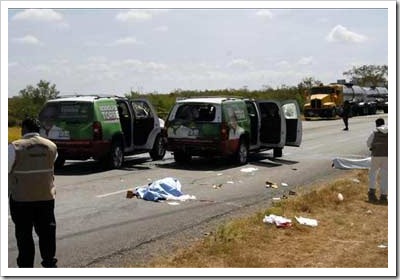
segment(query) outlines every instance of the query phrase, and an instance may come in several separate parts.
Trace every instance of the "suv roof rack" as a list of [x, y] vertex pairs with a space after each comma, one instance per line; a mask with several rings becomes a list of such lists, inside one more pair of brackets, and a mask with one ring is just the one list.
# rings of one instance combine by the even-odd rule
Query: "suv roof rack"
[[57, 96], [56, 99], [64, 98], [75, 97], [93, 97], [97, 99], [102, 98], [124, 98], [126, 97], [116, 95], [96, 94], [69, 94], [67, 95]]
[[211, 98], [223, 98], [227, 100], [233, 100], [244, 99], [243, 97], [229, 96], [224, 96], [218, 95], [220, 96], [197, 96], [181, 97], [177, 97], [176, 99], [177, 101], [181, 100], [192, 99]]

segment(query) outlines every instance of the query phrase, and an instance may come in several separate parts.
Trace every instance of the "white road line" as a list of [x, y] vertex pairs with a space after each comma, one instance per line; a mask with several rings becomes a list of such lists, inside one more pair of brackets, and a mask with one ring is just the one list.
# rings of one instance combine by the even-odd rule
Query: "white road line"
[[115, 191], [117, 192], [108, 193], [100, 195], [95, 196], [98, 198], [101, 198], [109, 196], [116, 194], [123, 193], [123, 192], [127, 192], [129, 190], [133, 190], [131, 189], [124, 189], [126, 190]]

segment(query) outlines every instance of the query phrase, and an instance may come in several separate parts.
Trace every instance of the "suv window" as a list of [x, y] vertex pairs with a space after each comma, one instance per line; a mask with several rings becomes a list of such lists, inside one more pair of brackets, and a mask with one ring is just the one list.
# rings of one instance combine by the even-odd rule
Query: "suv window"
[[153, 117], [151, 108], [149, 106], [146, 102], [142, 101], [133, 101], [132, 103], [132, 107], [133, 107], [137, 118], [151, 118]]
[[208, 104], [182, 104], [178, 109], [175, 116], [175, 119], [177, 119], [189, 121], [198, 121], [202, 122], [202, 121], [206, 122], [213, 121], [215, 118], [216, 110], [215, 106]]
[[39, 121], [50, 120], [61, 120], [77, 122], [84, 122], [89, 121], [92, 117], [92, 103], [86, 102], [57, 102], [51, 103], [50, 101], [46, 106], [41, 112], [39, 116]]

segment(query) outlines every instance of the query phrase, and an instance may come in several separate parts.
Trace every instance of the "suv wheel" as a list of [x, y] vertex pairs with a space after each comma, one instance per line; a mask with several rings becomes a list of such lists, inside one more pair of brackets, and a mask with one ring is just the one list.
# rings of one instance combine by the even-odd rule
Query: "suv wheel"
[[155, 139], [153, 147], [149, 154], [151, 155], [152, 160], [160, 160], [164, 158], [166, 151], [166, 142], [164, 138], [159, 135]]
[[282, 148], [274, 148], [273, 151], [273, 157], [282, 157]]
[[239, 145], [239, 147], [236, 153], [235, 158], [236, 163], [240, 165], [243, 165], [247, 163], [248, 155], [248, 149], [246, 141], [243, 139], [241, 139]]
[[111, 169], [117, 169], [121, 167], [124, 159], [123, 149], [122, 145], [120, 141], [114, 141], [112, 144], [110, 152], [108, 157], [106, 158], [105, 163], [106, 167], [110, 168]]
[[175, 151], [174, 154], [174, 158], [175, 162], [179, 163], [183, 163], [187, 162], [191, 160], [191, 156], [188, 154], [182, 151]]
[[54, 164], [54, 168], [57, 169], [62, 168], [64, 166], [65, 160], [63, 157], [58, 156]]

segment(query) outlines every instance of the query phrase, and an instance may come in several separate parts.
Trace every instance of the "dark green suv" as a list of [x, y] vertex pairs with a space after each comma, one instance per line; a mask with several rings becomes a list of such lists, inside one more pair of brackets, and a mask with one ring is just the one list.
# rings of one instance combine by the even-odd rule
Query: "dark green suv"
[[55, 142], [58, 148], [58, 157], [56, 163], [57, 168], [63, 166], [65, 160], [86, 160], [92, 158], [101, 162], [108, 168], [120, 168], [126, 155], [138, 154], [148, 152], [153, 160], [158, 160], [164, 158], [166, 141], [162, 134], [163, 121], [159, 119], [151, 103], [144, 99], [132, 100], [123, 97], [113, 96], [105, 97], [92, 95], [90, 96], [78, 96], [66, 97], [50, 100], [43, 107], [39, 115], [39, 119], [42, 125], [41, 135]]

